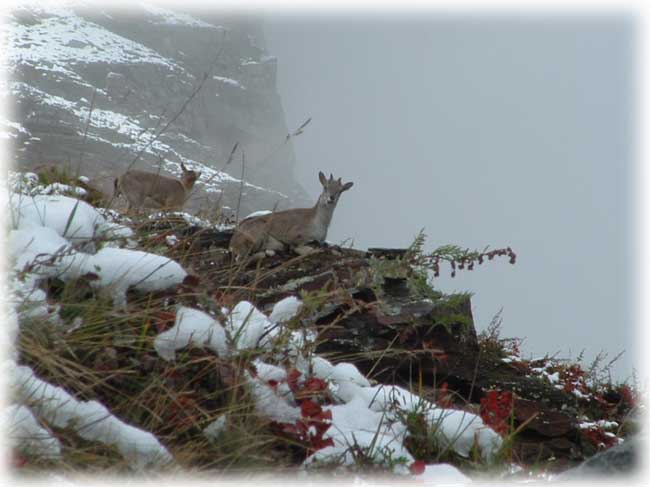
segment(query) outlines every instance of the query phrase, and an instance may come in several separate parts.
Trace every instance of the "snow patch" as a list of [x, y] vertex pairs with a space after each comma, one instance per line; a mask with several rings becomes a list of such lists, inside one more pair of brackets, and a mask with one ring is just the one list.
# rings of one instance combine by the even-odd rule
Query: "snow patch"
[[346, 404], [327, 406], [323, 409], [331, 411], [332, 417], [331, 426], [325, 434], [323, 438], [331, 438], [334, 442], [334, 446], [329, 446], [317, 451], [305, 460], [304, 465], [309, 466], [321, 463], [336, 463], [342, 465], [355, 465], [356, 463], [351, 447], [357, 446], [363, 450], [366, 456], [375, 463], [386, 464], [393, 462], [398, 462], [395, 468], [395, 472], [404, 474], [408, 473], [408, 466], [415, 460], [402, 444], [407, 432], [406, 427], [403, 423], [391, 420], [383, 413], [369, 410], [364, 400], [360, 398], [356, 398]]
[[108, 411], [103, 405], [96, 401], [79, 401], [60, 387], [54, 386], [36, 377], [30, 368], [10, 362], [7, 366], [19, 403], [30, 405], [34, 413], [48, 423], [60, 428], [71, 428], [84, 439], [115, 446], [122, 456], [136, 468], [142, 468], [148, 465], [168, 463], [173, 458], [152, 434], [122, 422]]
[[153, 50], [143, 45], [118, 35], [75, 14], [72, 9], [49, 6], [42, 10], [31, 5], [28, 9], [39, 17], [37, 22], [28, 25], [12, 22], [7, 30], [8, 34], [8, 45], [7, 60], [10, 66], [25, 64], [36, 65], [43, 69], [60, 70], [62, 66], [94, 63], [117, 64], [153, 64], [172, 70], [182, 70], [174, 62], [161, 56]]
[[253, 305], [247, 301], [241, 301], [232, 310], [226, 318], [224, 326], [232, 342], [232, 346], [237, 350], [252, 348], [263, 347], [269, 344], [271, 340], [279, 331], [276, 325], [273, 323]]
[[299, 311], [302, 305], [302, 301], [292, 295], [280, 301], [275, 304], [269, 317], [269, 320], [273, 322], [279, 322], [283, 323], [292, 319]]
[[219, 437], [226, 427], [227, 418], [225, 414], [221, 414], [217, 419], [213, 421], [207, 426], [203, 430], [204, 436], [211, 440], [216, 441]]
[[153, 24], [160, 25], [182, 25], [190, 27], [214, 29], [223, 31], [226, 29], [222, 26], [216, 26], [193, 17], [187, 14], [172, 11], [159, 6], [143, 2], [139, 2], [139, 6], [149, 13], [158, 18]]
[[239, 88], [243, 90], [247, 89], [238, 81], [231, 78], [213, 75], [212, 78], [213, 79], [222, 83]]
[[183, 348], [191, 344], [198, 347], [207, 347], [221, 357], [227, 356], [228, 353], [226, 335], [224, 330], [218, 322], [204, 312], [195, 309], [179, 306], [176, 311], [175, 325], [170, 329], [158, 335], [154, 341], [154, 347], [160, 357], [166, 360], [170, 361], [175, 359], [175, 351]]
[[445, 486], [465, 485], [472, 482], [472, 480], [455, 467], [446, 463], [434, 464], [426, 465], [423, 473], [415, 478], [417, 481], [425, 483], [428, 485]]
[[65, 281], [91, 275], [90, 285], [96, 288], [105, 288], [111, 293], [115, 307], [126, 307], [126, 291], [131, 288], [144, 292], [160, 291], [181, 283], [187, 274], [178, 263], [168, 258], [146, 252], [105, 246], [94, 254], [77, 251], [70, 241], [88, 241], [98, 235], [113, 237], [131, 235], [130, 229], [105, 220], [92, 206], [82, 201], [62, 196], [52, 197], [13, 195], [12, 204], [12, 216], [15, 229], [9, 233], [9, 255], [13, 259], [15, 271], [28, 270], [35, 278], [58, 277]]
[[29, 452], [40, 457], [57, 458], [61, 457], [61, 445], [58, 439], [52, 436], [51, 433], [40, 425], [30, 410], [26, 406], [14, 404], [6, 408], [3, 412], [5, 419], [5, 423], [8, 427], [9, 438], [14, 445]]

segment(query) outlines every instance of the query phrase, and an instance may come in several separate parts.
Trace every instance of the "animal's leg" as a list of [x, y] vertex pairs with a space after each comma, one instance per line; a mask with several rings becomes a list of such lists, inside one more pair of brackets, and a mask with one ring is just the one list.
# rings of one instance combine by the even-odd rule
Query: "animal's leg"
[[317, 252], [317, 250], [310, 246], [306, 245], [300, 245], [293, 248], [293, 251], [299, 255], [303, 256], [311, 254], [315, 252]]
[[285, 249], [286, 245], [282, 242], [274, 237], [270, 235], [268, 235], [262, 247], [266, 250], [274, 252], [277, 251], [281, 251]]

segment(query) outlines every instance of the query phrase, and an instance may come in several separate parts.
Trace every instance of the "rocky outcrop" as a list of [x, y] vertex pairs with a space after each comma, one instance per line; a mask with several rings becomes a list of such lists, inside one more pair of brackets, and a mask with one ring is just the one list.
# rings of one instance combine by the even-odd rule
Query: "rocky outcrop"
[[[5, 123], [5, 131], [13, 138], [15, 162], [24, 170], [55, 162], [93, 178], [95, 184], [107, 194], [112, 194], [112, 180], [129, 166], [180, 175], [179, 161], [204, 172], [187, 206], [191, 210], [233, 212], [241, 198], [241, 213], [264, 208], [299, 206], [308, 201], [304, 192], [291, 177], [295, 161], [280, 99], [276, 90], [276, 61], [265, 49], [260, 20], [184, 13], [141, 4], [131, 6], [127, 14], [105, 9], [88, 9], [80, 2], [64, 8], [25, 7], [14, 10], [8, 27], [10, 83], [6, 94], [14, 107], [12, 120]], [[236, 143], [239, 148], [230, 164], [225, 164]], [[245, 184], [240, 186], [243, 171]]]
[[207, 280], [204, 284], [212, 295], [236, 302], [242, 299], [250, 300], [263, 310], [284, 297], [297, 294], [314, 309], [307, 321], [318, 325], [320, 341], [314, 352], [333, 361], [353, 362], [366, 376], [382, 383], [418, 388], [423, 396], [434, 401], [439, 400], [441, 387], [453, 396], [454, 407], [479, 412], [483, 399], [493, 391], [506, 391], [513, 394], [514, 427], [517, 431], [513, 451], [519, 461], [532, 464], [550, 459], [554, 469], [560, 470], [575, 464], [595, 452], [580, 429], [577, 396], [541, 376], [530, 373], [530, 369], [491, 352], [480, 344], [474, 325], [469, 294], [444, 295], [423, 284], [420, 277], [407, 263], [406, 249], [372, 249], [365, 251], [326, 246], [307, 256], [280, 253], [257, 264], [244, 267], [234, 264], [226, 249], [232, 232], [185, 227], [172, 229], [175, 234], [186, 236], [185, 244], [178, 249], [179, 255], [192, 255], [187, 264]]
[[643, 443], [639, 438], [634, 437], [628, 439], [621, 444], [593, 456], [578, 466], [563, 473], [557, 477], [557, 480], [564, 480], [595, 479], [602, 478], [603, 475], [620, 477], [635, 474], [639, 472], [639, 457]]

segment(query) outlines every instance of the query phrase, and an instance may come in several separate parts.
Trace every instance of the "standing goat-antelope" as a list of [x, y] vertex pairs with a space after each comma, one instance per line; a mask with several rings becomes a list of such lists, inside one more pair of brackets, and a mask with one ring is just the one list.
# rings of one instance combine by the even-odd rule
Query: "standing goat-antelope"
[[342, 184], [341, 179], [335, 180], [332, 175], [327, 180], [323, 173], [319, 171], [319, 179], [323, 187], [323, 191], [314, 207], [293, 209], [274, 212], [261, 216], [244, 219], [236, 229], [230, 243], [230, 250], [238, 260], [248, 256], [255, 258], [263, 257], [267, 251], [275, 251], [290, 248], [300, 254], [308, 253], [311, 249], [306, 244], [313, 241], [321, 243], [325, 240], [333, 214], [341, 193], [353, 187], [353, 182]]
[[115, 198], [121, 193], [126, 197], [129, 211], [132, 207], [138, 208], [182, 209], [195, 183], [201, 176], [200, 172], [188, 170], [181, 161], [182, 174], [180, 179], [138, 170], [130, 170], [114, 180]]

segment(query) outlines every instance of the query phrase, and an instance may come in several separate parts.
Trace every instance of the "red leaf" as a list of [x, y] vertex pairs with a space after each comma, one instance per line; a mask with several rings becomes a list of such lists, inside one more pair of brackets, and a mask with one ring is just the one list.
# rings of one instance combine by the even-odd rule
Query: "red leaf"
[[324, 448], [328, 446], [334, 446], [334, 442], [332, 438], [323, 439], [322, 437], [316, 437], [312, 439], [312, 448], [314, 451], [317, 450]]
[[623, 400], [624, 404], [630, 407], [634, 407], [636, 403], [636, 399], [634, 394], [632, 390], [629, 386], [624, 384], [618, 388], [618, 392], [621, 396]]
[[425, 462], [421, 460], [415, 460], [409, 467], [411, 474], [416, 475], [420, 475], [424, 473], [426, 466]]
[[307, 399], [308, 400], [303, 400], [300, 407], [302, 416], [310, 418], [315, 416], [321, 413], [322, 409], [320, 405], [311, 400]]
[[327, 389], [327, 383], [323, 380], [315, 377], [311, 377], [305, 381], [303, 385], [303, 389], [312, 392], [321, 392]]
[[301, 374], [298, 370], [294, 369], [290, 369], [287, 374], [287, 383], [290, 388], [292, 392], [296, 392], [298, 389], [298, 380]]
[[490, 426], [492, 429], [501, 434], [506, 434], [509, 427], [509, 419], [512, 412], [513, 402], [513, 397], [511, 392], [505, 391], [504, 392], [493, 390], [486, 393], [485, 397], [481, 398], [480, 415], [486, 425]]

